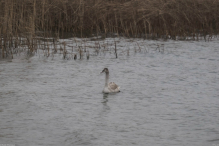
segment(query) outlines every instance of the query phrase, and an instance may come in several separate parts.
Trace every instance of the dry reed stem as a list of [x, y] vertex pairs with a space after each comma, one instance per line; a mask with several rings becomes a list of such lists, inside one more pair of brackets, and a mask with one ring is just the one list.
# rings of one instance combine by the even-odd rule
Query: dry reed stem
[[133, 37], [138, 37], [153, 38], [162, 37], [175, 39], [178, 36], [193, 36], [195, 40], [199, 38], [200, 33], [208, 40], [205, 36], [208, 35], [212, 36], [219, 32], [219, 0], [109, 0], [53, 0], [22, 0], [18, 1], [12, 0], [0, 0], [0, 35], [1, 39], [0, 48], [1, 56], [4, 57], [9, 54], [11, 47], [17, 47], [22, 44], [16, 42], [20, 37], [27, 38], [27, 43], [28, 49], [32, 54], [37, 47], [38, 49], [35, 38], [39, 35], [38, 32], [43, 32], [41, 37], [45, 38], [49, 36], [49, 32], [55, 32], [57, 40], [61, 36], [66, 32], [71, 32], [76, 36], [84, 37], [95, 33], [98, 35], [103, 32], [105, 37], [114, 33], [118, 35]]

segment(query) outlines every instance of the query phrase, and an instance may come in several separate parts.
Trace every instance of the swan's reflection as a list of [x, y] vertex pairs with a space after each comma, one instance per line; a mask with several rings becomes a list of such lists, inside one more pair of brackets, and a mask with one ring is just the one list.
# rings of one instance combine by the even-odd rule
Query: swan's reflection
[[108, 100], [108, 94], [103, 94], [103, 102], [101, 103], [106, 104], [107, 104]]
[[102, 100], [103, 107], [103, 111], [101, 112], [107, 112], [111, 109], [110, 108], [107, 104], [108, 100], [108, 94], [103, 94], [103, 102]]

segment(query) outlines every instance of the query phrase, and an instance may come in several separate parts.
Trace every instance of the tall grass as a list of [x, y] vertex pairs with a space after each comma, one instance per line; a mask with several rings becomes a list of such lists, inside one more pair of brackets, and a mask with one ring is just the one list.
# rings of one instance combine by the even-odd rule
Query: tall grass
[[[3, 57], [13, 53], [13, 48], [15, 48], [23, 43], [28, 44], [28, 48], [31, 54], [37, 47], [37, 41], [35, 37], [39, 35], [38, 31], [42, 37], [48, 37], [49, 32], [53, 31], [60, 35], [64, 32], [70, 32], [77, 36], [84, 37], [89, 36], [92, 34], [103, 34], [106, 36], [113, 33], [131, 37], [161, 37], [169, 36], [174, 39], [177, 36], [195, 36], [196, 34], [209, 35], [217, 34], [219, 30], [219, 0], [0, 0], [0, 52]], [[27, 38], [23, 40], [19, 39], [20, 37]]]

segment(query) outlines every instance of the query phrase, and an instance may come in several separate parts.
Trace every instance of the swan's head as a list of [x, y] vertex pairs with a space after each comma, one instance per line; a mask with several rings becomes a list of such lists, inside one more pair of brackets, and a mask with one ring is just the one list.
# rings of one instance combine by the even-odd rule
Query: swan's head
[[108, 68], [104, 68], [102, 72], [100, 73], [105, 73], [103, 72], [108, 73], [109, 73], [109, 72]]

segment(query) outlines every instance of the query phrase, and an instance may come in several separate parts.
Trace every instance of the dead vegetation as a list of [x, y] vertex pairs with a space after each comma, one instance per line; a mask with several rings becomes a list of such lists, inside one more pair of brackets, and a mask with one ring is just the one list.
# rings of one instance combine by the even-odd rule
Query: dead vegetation
[[[54, 32], [55, 42], [65, 32], [70, 32], [75, 36], [84, 37], [88, 37], [94, 34], [98, 35], [101, 34], [105, 37], [115, 34], [118, 36], [139, 37], [143, 37], [147, 39], [161, 37], [174, 39], [178, 36], [183, 37], [191, 36], [195, 38], [201, 35], [205, 37], [206, 35], [210, 36], [218, 34], [219, 29], [219, 0], [0, 0], [0, 54], [3, 58], [13, 54], [18, 46], [26, 45], [29, 54], [34, 54], [39, 47], [47, 50], [47, 55], [52, 54], [50, 53], [47, 44], [41, 45], [39, 39], [50, 37], [49, 33]], [[62, 48], [64, 53], [66, 53], [65, 48]], [[81, 59], [83, 54], [79, 53]], [[57, 48], [55, 48], [55, 52], [57, 52]], [[65, 59], [66, 55], [63, 56]]]

